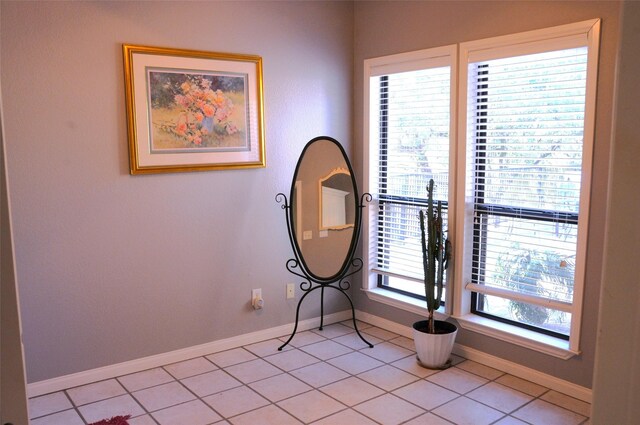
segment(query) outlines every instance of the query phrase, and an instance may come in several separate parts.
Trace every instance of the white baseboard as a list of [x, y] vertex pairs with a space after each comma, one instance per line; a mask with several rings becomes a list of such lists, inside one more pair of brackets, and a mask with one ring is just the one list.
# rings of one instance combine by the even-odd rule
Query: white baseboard
[[588, 403], [592, 403], [592, 390], [570, 382], [515, 363], [460, 344], [455, 344], [453, 352], [460, 356], [499, 370], [554, 390], [561, 393], [565, 394]]
[[356, 310], [356, 315], [357, 319], [370, 324], [409, 338], [413, 339], [413, 333], [412, 328], [387, 319], [382, 318], [368, 313]]
[[[586, 402], [592, 403], [592, 390], [570, 382], [495, 356], [483, 352], [473, 348], [456, 343], [453, 350], [454, 354], [501, 371], [552, 389], [559, 392]], [[356, 311], [356, 317], [360, 320], [409, 338], [413, 338], [413, 332], [412, 328], [365, 312]]]
[[[28, 397], [33, 397], [133, 373], [235, 348], [269, 339], [288, 335], [292, 332], [294, 324], [289, 324], [250, 333], [187, 348], [116, 364], [28, 384]], [[586, 402], [591, 403], [592, 397], [592, 390], [521, 365], [456, 343], [454, 347], [454, 353], [463, 357], [546, 387]], [[356, 316], [359, 320], [409, 338], [413, 337], [412, 328], [362, 311], [356, 311]], [[325, 316], [324, 323], [329, 324], [351, 319], [351, 311], [347, 310]], [[320, 317], [299, 321], [298, 331], [308, 330], [320, 325]]]
[[[289, 335], [293, 331], [294, 323], [254, 332], [169, 352], [98, 368], [28, 384], [27, 391], [29, 398], [112, 378], [162, 366], [251, 344], [270, 339]], [[324, 324], [329, 324], [351, 319], [351, 310], [346, 310], [341, 312], [330, 314], [324, 316]], [[298, 332], [311, 329], [320, 325], [320, 317], [300, 321], [298, 325]]]

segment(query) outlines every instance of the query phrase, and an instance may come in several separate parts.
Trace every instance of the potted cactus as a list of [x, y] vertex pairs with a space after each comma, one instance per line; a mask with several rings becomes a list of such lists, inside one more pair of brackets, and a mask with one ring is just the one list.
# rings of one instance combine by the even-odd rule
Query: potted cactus
[[428, 200], [426, 216], [424, 210], [419, 212], [420, 220], [422, 255], [424, 274], [424, 283], [428, 314], [427, 320], [418, 321], [413, 324], [414, 341], [418, 360], [423, 366], [430, 368], [443, 368], [447, 367], [457, 332], [457, 327], [452, 323], [434, 319], [434, 313], [441, 305], [443, 290], [444, 273], [447, 268], [451, 253], [450, 243], [446, 237], [443, 225], [441, 201], [438, 201], [435, 211], [433, 204], [433, 192], [434, 182], [431, 178], [428, 187]]

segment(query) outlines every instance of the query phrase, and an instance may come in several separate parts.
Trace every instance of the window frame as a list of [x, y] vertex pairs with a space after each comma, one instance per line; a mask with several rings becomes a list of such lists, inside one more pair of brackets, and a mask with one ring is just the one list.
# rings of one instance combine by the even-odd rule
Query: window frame
[[[473, 168], [475, 185], [473, 189], [475, 218], [473, 228], [473, 234], [474, 246], [472, 258], [472, 275], [478, 277], [485, 275], [487, 249], [477, 246], [479, 240], [486, 240], [488, 236], [488, 223], [492, 217], [498, 216], [515, 219], [522, 217], [534, 222], [569, 223], [577, 225], [579, 217], [579, 212], [570, 212], [501, 204], [493, 204], [486, 201], [485, 194], [487, 187], [486, 179], [487, 175], [486, 165], [487, 133], [487, 106], [483, 104], [488, 102], [491, 97], [484, 97], [475, 104], [476, 112], [474, 126], [476, 130], [475, 147], [473, 161], [468, 157], [467, 171]], [[513, 298], [503, 297], [507, 291], [493, 287], [488, 287], [481, 291], [471, 291], [471, 313], [480, 316], [565, 340], [569, 340], [569, 336], [552, 330], [490, 313], [480, 308], [479, 304], [484, 303], [484, 296], [496, 296], [506, 300], [513, 300]], [[475, 88], [469, 87], [468, 99], [471, 91], [480, 96], [488, 96], [487, 90], [491, 81], [491, 72], [487, 63], [478, 66], [476, 73]], [[565, 312], [571, 312], [566, 302], [547, 299], [537, 299], [533, 296], [519, 294], [520, 299], [529, 299], [529, 304]], [[480, 284], [476, 283], [472, 288], [481, 289]], [[467, 119], [467, 128], [471, 125]], [[511, 54], [508, 58], [514, 58]]]
[[[422, 315], [426, 313], [423, 301], [378, 287], [378, 274], [374, 272], [371, 263], [375, 258], [378, 205], [375, 183], [378, 156], [377, 143], [372, 137], [378, 124], [370, 114], [374, 101], [369, 78], [413, 67], [429, 65], [434, 60], [451, 66], [451, 109], [449, 189], [448, 200], [449, 238], [453, 241], [454, 255], [447, 277], [450, 287], [446, 294], [446, 309], [441, 309], [439, 318], [454, 317], [463, 328], [563, 359], [567, 359], [580, 353], [580, 338], [589, 216], [594, 134], [600, 29], [601, 19], [593, 19], [571, 24], [440, 47], [364, 60], [363, 151], [364, 191], [373, 194], [373, 200], [363, 215], [364, 266], [363, 289], [370, 299]], [[467, 186], [467, 113], [468, 65], [473, 62], [575, 47], [588, 46], [580, 199], [574, 285], [574, 299], [571, 309], [572, 316], [569, 339], [567, 340], [478, 315], [472, 312], [472, 295], [477, 288], [471, 283], [474, 216], [473, 196]]]
[[[450, 67], [449, 144], [449, 181], [447, 207], [449, 226], [449, 238], [453, 240], [456, 226], [451, 226], [455, 219], [453, 199], [456, 184], [455, 177], [456, 155], [455, 146], [457, 126], [455, 120], [457, 96], [457, 44], [439, 47], [369, 59], [364, 60], [364, 156], [364, 185], [363, 190], [373, 196], [363, 215], [363, 239], [366, 252], [363, 256], [364, 266], [363, 290], [371, 299], [423, 315], [427, 313], [424, 299], [389, 288], [383, 288], [378, 285], [380, 274], [374, 272], [377, 242], [374, 235], [378, 228], [378, 213], [381, 200], [376, 186], [378, 179], [378, 162], [380, 155], [378, 140], [373, 140], [372, 134], [376, 134], [380, 126], [379, 119], [369, 119], [372, 108], [379, 109], [378, 92], [371, 87], [371, 78], [395, 73], [447, 66]], [[451, 291], [446, 291], [443, 306], [436, 314], [441, 318], [445, 318], [451, 311]], [[451, 283], [453, 266], [447, 270], [447, 281]]]
[[[423, 197], [407, 196], [399, 195], [395, 193], [388, 194], [388, 179], [386, 167], [379, 167], [378, 180], [381, 186], [378, 192], [377, 201], [378, 207], [378, 222], [377, 227], [378, 233], [383, 230], [384, 226], [379, 222], [385, 218], [383, 205], [388, 204], [398, 206], [402, 205], [412, 207], [426, 209], [428, 199], [425, 192]], [[378, 136], [378, 143], [380, 150], [378, 157], [379, 164], [382, 163], [388, 164], [389, 140], [388, 136], [389, 130], [389, 106], [387, 97], [381, 94], [384, 92], [388, 93], [389, 87], [389, 73], [380, 76], [380, 84], [378, 94], [380, 102], [376, 102], [379, 106], [380, 115]], [[422, 293], [414, 293], [384, 284], [385, 280], [393, 277], [410, 281], [416, 281], [412, 278], [407, 276], [396, 276], [392, 273], [379, 273], [377, 275], [377, 287], [386, 290], [398, 293], [408, 297], [414, 298], [422, 302], [426, 302], [426, 296]], [[448, 218], [448, 200], [440, 201], [444, 211], [447, 211]], [[449, 150], [451, 150], [451, 144], [454, 139], [450, 135]], [[378, 251], [383, 243], [378, 238]], [[452, 128], [452, 117], [450, 113], [450, 120], [449, 127]], [[446, 300], [441, 303], [446, 306]]]
[[[588, 50], [581, 177], [580, 202], [578, 217], [578, 234], [574, 283], [574, 296], [571, 311], [572, 315], [569, 340], [534, 331], [528, 331], [519, 326], [502, 323], [498, 326], [489, 323], [498, 321], [473, 314], [472, 295], [477, 286], [471, 283], [473, 237], [473, 199], [467, 186], [466, 166], [459, 165], [458, 172], [457, 203], [462, 206], [458, 211], [458, 236], [454, 245], [459, 257], [455, 264], [456, 284], [458, 296], [454, 306], [454, 316], [463, 328], [497, 335], [502, 339], [563, 358], [568, 358], [580, 353], [580, 331], [581, 325], [590, 201], [591, 173], [593, 150], [600, 20], [596, 19], [556, 27], [462, 43], [459, 50], [460, 65], [458, 111], [458, 162], [465, 165], [469, 160], [467, 153], [467, 121], [468, 65], [477, 61], [585, 46]], [[540, 343], [532, 346], [531, 340]]]

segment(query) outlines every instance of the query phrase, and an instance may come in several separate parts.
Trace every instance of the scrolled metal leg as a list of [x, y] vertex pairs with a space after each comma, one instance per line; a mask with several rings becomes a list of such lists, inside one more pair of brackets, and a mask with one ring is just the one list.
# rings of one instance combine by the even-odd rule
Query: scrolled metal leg
[[310, 294], [315, 289], [319, 288], [319, 286], [312, 288], [306, 292], [304, 294], [300, 299], [297, 306], [296, 313], [295, 323], [294, 328], [292, 333], [285, 343], [281, 345], [278, 349], [278, 351], [282, 351], [282, 350], [293, 338], [297, 331], [298, 324], [299, 320], [299, 313], [301, 305], [306, 296]]
[[337, 290], [343, 294], [346, 297], [350, 304], [352, 312], [352, 318], [355, 330], [360, 339], [364, 342], [370, 347], [368, 348], [373, 348], [373, 344], [369, 342], [363, 337], [358, 329], [355, 316], [355, 309], [352, 301], [348, 294], [341, 288], [332, 286], [327, 286], [333, 288]]
[[323, 329], [324, 309], [324, 286], [322, 286], [321, 291], [321, 310], [320, 314], [321, 314], [319, 330], [322, 331]]

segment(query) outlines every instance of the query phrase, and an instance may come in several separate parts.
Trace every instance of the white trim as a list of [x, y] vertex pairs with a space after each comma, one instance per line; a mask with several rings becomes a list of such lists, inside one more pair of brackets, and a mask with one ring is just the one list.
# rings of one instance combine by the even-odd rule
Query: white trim
[[[292, 332], [294, 323], [283, 325], [190, 347], [169, 352], [84, 371], [72, 374], [28, 384], [27, 393], [30, 398], [70, 388], [162, 366], [251, 344], [270, 339], [288, 335]], [[351, 310], [346, 310], [324, 316], [324, 324], [329, 324], [351, 319]], [[303, 331], [319, 326], [320, 317], [309, 319], [298, 322], [298, 331]]]
[[[363, 172], [363, 177], [362, 181], [363, 193], [371, 193], [373, 188], [371, 186], [372, 177], [370, 171], [375, 168], [371, 166], [373, 160], [377, 157], [379, 152], [377, 146], [371, 146], [371, 134], [372, 130], [371, 115], [370, 110], [376, 106], [371, 104], [377, 101], [377, 97], [370, 97], [372, 71], [365, 60], [363, 68], [364, 68], [363, 113], [363, 158], [362, 162]], [[372, 198], [367, 207], [363, 212], [362, 217], [362, 224], [364, 231], [361, 232], [362, 238], [362, 255], [364, 263], [363, 265], [362, 284], [364, 289], [377, 286], [373, 283], [376, 281], [375, 273], [371, 272], [370, 262], [373, 255], [370, 233], [370, 228], [376, 221], [377, 201]]]
[[[457, 321], [461, 328], [475, 332], [535, 351], [565, 360], [580, 354], [580, 352], [571, 348], [568, 341], [538, 332], [529, 330], [472, 314], [465, 314], [457, 316], [451, 316]], [[391, 306], [395, 308], [425, 317], [427, 316], [427, 310], [423, 301], [385, 289], [374, 288], [362, 290], [370, 300]], [[436, 314], [437, 320], [446, 320], [449, 316], [442, 307]]]
[[573, 305], [569, 302], [565, 302], [515, 291], [504, 288], [477, 284], [469, 282], [465, 285], [465, 289], [471, 291], [481, 293], [487, 295], [491, 295], [517, 301], [525, 302], [531, 304], [566, 312], [573, 312]]
[[[356, 316], [359, 320], [374, 326], [380, 327], [381, 328], [408, 338], [413, 339], [413, 331], [411, 327], [365, 312], [356, 309]], [[362, 331], [366, 333], [366, 330]]]
[[[499, 41], [483, 49], [477, 50], [474, 42], [461, 43], [461, 49], [468, 49], [468, 56], [469, 62], [479, 62], [511, 57], [527, 55], [545, 52], [553, 50], [559, 50], [570, 49], [584, 45], [587, 38], [584, 34], [566, 36], [559, 38], [540, 39], [533, 41], [521, 43], [517, 41], [517, 37], [505, 36], [504, 40]], [[504, 48], [501, 44], [500, 41], [505, 43]]]
[[587, 245], [592, 182], [593, 152], [595, 141], [595, 115], [598, 72], [600, 29], [600, 19], [596, 19], [587, 34], [588, 38], [587, 83], [585, 97], [585, 103], [582, 158], [583, 158], [579, 212], [580, 216], [578, 223], [578, 239], [576, 249], [576, 260], [574, 282], [574, 308], [572, 315], [570, 332], [571, 336], [570, 342], [572, 350], [579, 350], [580, 334], [584, 296], [584, 284], [586, 272]]
[[460, 344], [454, 344], [453, 353], [465, 358], [490, 367], [548, 388], [583, 401], [588, 403], [592, 403], [592, 390], [587, 388], [553, 376], [483, 352]]
[[462, 205], [457, 203], [456, 195], [458, 180], [458, 170], [459, 164], [457, 155], [459, 142], [458, 137], [458, 126], [457, 121], [458, 117], [459, 81], [459, 46], [456, 44], [452, 54], [451, 72], [450, 79], [451, 83], [450, 96], [450, 123], [449, 130], [450, 138], [448, 188], [447, 237], [451, 243], [451, 250], [449, 264], [446, 274], [448, 289], [445, 294], [445, 310], [450, 315], [453, 311], [452, 307], [456, 302], [454, 296], [456, 289], [454, 285], [456, 281], [455, 270], [456, 261], [455, 248], [452, 244], [456, 239], [458, 233], [457, 216], [457, 211]]
[[[571, 317], [570, 340], [566, 351], [572, 355], [579, 353], [584, 287], [590, 201], [592, 157], [594, 137], [598, 58], [600, 31], [600, 18], [571, 24], [480, 40], [460, 43], [458, 56], [459, 64], [458, 134], [459, 138], [458, 148], [457, 193], [455, 199], [457, 207], [456, 222], [458, 232], [455, 243], [457, 261], [454, 265], [454, 289], [458, 290], [452, 314], [457, 318], [468, 318], [471, 310], [471, 289], [465, 283], [471, 280], [471, 263], [470, 259], [473, 247], [472, 232], [465, 230], [473, 227], [473, 208], [471, 196], [466, 191], [471, 185], [465, 164], [470, 160], [467, 156], [468, 64], [476, 61], [507, 56], [516, 52], [522, 54], [554, 50], [564, 47], [588, 46], [587, 81], [585, 102], [581, 185], [573, 300], [570, 310]], [[477, 325], [481, 320], [467, 320], [468, 326], [475, 331], [512, 342], [513, 338], [508, 336], [509, 332], [500, 332], [501, 325], [497, 323], [491, 326]], [[534, 337], [533, 347], [538, 346]]]
[[[70, 388], [141, 371], [222, 351], [290, 334], [293, 324], [280, 326], [170, 352], [107, 366], [60, 377], [28, 384], [28, 394], [30, 398]], [[453, 352], [465, 358], [546, 387], [586, 402], [591, 403], [592, 390], [541, 372], [460, 344], [456, 342]], [[411, 339], [413, 338], [413, 331], [411, 327], [358, 310], [355, 317], [359, 320]], [[348, 310], [324, 316], [325, 325], [351, 319], [351, 311]], [[319, 325], [319, 318], [313, 318], [299, 322], [298, 331], [311, 329]]]
[[572, 351], [568, 341], [558, 338], [486, 318], [473, 314], [467, 314], [460, 317], [454, 317], [455, 319], [462, 328], [475, 332], [535, 351], [565, 360], [580, 354], [580, 351]]
[[[370, 300], [378, 302], [416, 314], [427, 317], [428, 311], [426, 307], [426, 302], [403, 294], [375, 287], [377, 288], [365, 289], [362, 290]], [[437, 320], [446, 320], [449, 316], [445, 313], [445, 309], [442, 307], [434, 313]]]
[[[454, 354], [512, 375], [538, 384], [586, 402], [591, 403], [592, 397], [592, 390], [587, 388], [536, 370], [480, 351], [460, 344], [456, 343], [453, 350]], [[413, 328], [367, 313], [359, 311], [355, 311], [358, 319], [370, 324], [390, 331], [409, 338], [413, 338]]]
[[[378, 57], [364, 60], [365, 70], [367, 77], [381, 76], [388, 74], [413, 71], [429, 68], [442, 67], [451, 65], [451, 58], [455, 56], [457, 49], [457, 44], [445, 46]], [[366, 81], [368, 83], [368, 77]]]
[[[372, 199], [363, 215], [363, 230], [362, 234], [363, 244], [363, 290], [374, 290], [377, 286], [377, 274], [372, 270], [376, 253], [375, 241], [371, 234], [371, 230], [375, 225], [377, 219], [378, 203], [378, 189], [375, 185], [377, 168], [370, 166], [378, 163], [378, 143], [372, 143], [371, 133], [377, 129], [376, 123], [372, 122], [377, 117], [371, 117], [371, 108], [379, 102], [376, 96], [371, 97], [371, 78], [385, 74], [449, 66], [451, 83], [450, 92], [450, 138], [449, 175], [450, 183], [448, 196], [451, 201], [455, 183], [455, 170], [456, 128], [455, 117], [457, 97], [457, 80], [458, 68], [457, 54], [458, 48], [457, 43], [439, 47], [372, 58], [364, 60], [363, 121], [363, 192], [372, 194]], [[450, 237], [455, 237], [455, 203], [449, 202]], [[445, 304], [451, 304], [451, 291], [447, 291]], [[447, 279], [453, 281], [450, 271]]]
[[[376, 224], [377, 198], [372, 176], [376, 171], [369, 166], [377, 161], [377, 146], [371, 139], [372, 126], [370, 110], [377, 100], [371, 97], [371, 77], [386, 72], [411, 69], [426, 65], [431, 58], [437, 64], [448, 58], [451, 62], [451, 87], [452, 127], [449, 131], [453, 141], [450, 154], [449, 193], [449, 237], [454, 243], [454, 260], [449, 272], [450, 289], [447, 293], [447, 311], [460, 321], [461, 327], [539, 352], [564, 359], [580, 354], [580, 340], [583, 302], [590, 199], [599, 45], [601, 19], [594, 19], [570, 24], [434, 48], [364, 60], [363, 181], [364, 191], [372, 193], [373, 200], [363, 218], [363, 258], [364, 262], [363, 289], [369, 299], [424, 316], [426, 310], [415, 300], [377, 288], [377, 276], [371, 265], [375, 252], [374, 239], [371, 233]], [[554, 50], [579, 46], [588, 46], [587, 78], [581, 189], [573, 300], [571, 304], [550, 302], [552, 308], [571, 313], [570, 342], [470, 314], [472, 287], [464, 285], [470, 280], [472, 271], [469, 259], [473, 248], [472, 232], [466, 230], [473, 226], [473, 210], [471, 194], [465, 192], [469, 183], [466, 176], [467, 150], [467, 117], [468, 66], [470, 62], [512, 55]], [[492, 289], [475, 287], [481, 293]], [[545, 302], [531, 299], [537, 303]]]
[[[595, 28], [599, 28], [600, 19], [592, 19], [579, 22], [547, 28], [465, 42], [460, 43], [461, 55], [464, 60], [466, 55], [470, 62], [489, 60], [517, 54], [530, 54], [545, 51], [566, 49], [587, 44], [590, 32]], [[497, 48], [501, 50], [497, 52], [492, 50]]]

